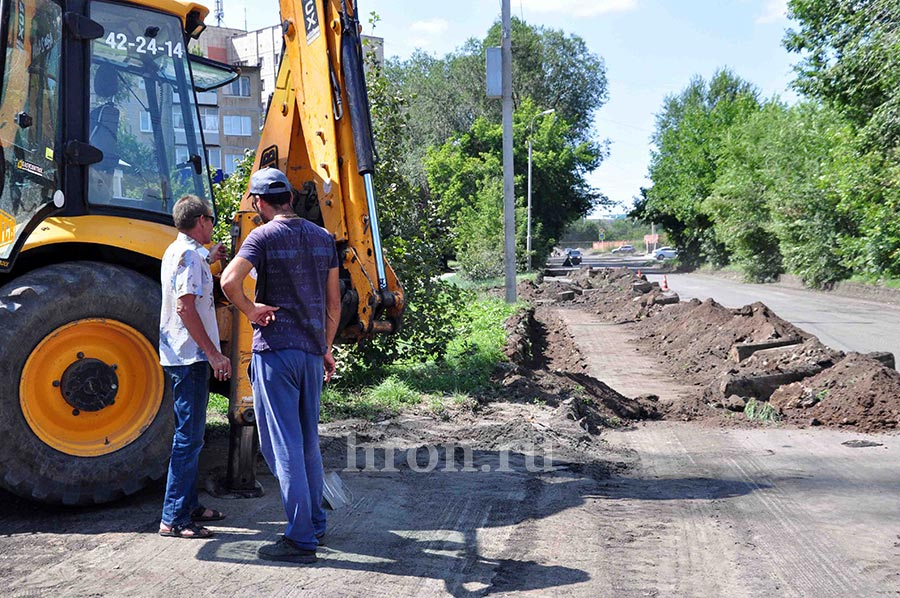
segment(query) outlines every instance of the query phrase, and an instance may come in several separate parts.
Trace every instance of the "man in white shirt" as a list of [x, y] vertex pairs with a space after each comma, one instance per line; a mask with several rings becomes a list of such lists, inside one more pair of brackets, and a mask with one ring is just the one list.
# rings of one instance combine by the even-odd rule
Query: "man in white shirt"
[[221, 353], [213, 299], [213, 281], [209, 263], [225, 257], [225, 249], [218, 243], [209, 251], [203, 246], [211, 243], [214, 219], [208, 205], [195, 195], [186, 195], [177, 201], [173, 209], [174, 223], [180, 233], [164, 254], [161, 270], [162, 304], [160, 323], [160, 361], [172, 384], [176, 424], [159, 535], [184, 538], [208, 538], [213, 532], [197, 523], [224, 519], [222, 512], [200, 506], [197, 485], [199, 455], [203, 445], [209, 389], [210, 365], [217, 380], [228, 380], [231, 375], [231, 361]]

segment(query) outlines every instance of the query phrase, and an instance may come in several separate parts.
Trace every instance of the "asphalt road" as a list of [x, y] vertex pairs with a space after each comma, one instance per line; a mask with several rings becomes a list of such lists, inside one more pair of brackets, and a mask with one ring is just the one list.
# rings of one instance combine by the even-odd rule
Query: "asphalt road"
[[[776, 284], [747, 284], [719, 277], [699, 274], [668, 274], [667, 278], [668, 286], [680, 295], [682, 300], [711, 298], [727, 307], [738, 307], [758, 301], [766, 304], [778, 315], [819, 338], [821, 342], [835, 349], [860, 352], [889, 351], [900, 357], [900, 307], [868, 300], [847, 298], [824, 292], [793, 288]], [[662, 275], [648, 275], [649, 280], [662, 281]]]

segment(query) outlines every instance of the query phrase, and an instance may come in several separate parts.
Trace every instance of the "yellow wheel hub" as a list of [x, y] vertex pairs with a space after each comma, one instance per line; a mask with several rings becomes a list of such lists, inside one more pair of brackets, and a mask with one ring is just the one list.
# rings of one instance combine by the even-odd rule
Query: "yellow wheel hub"
[[114, 320], [85, 318], [60, 327], [42, 340], [27, 359], [23, 370], [19, 391], [21, 409], [27, 422], [36, 435], [49, 446], [68, 455], [90, 457], [112, 453], [137, 439], [152, 422], [158, 413], [164, 393], [164, 375], [155, 349], [142, 334], [130, 326]]

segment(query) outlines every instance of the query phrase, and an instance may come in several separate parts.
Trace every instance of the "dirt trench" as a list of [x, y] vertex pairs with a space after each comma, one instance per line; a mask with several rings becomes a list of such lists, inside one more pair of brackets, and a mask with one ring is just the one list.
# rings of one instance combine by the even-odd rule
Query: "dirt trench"
[[[673, 402], [656, 402], [653, 409], [631, 411], [632, 418], [646, 417], [683, 420], [702, 420], [730, 425], [755, 425], [759, 421], [780, 421], [800, 426], [822, 426], [866, 432], [884, 432], [900, 427], [900, 374], [893, 367], [893, 355], [845, 353], [824, 346], [818, 339], [777, 316], [764, 304], [756, 303], [736, 309], [725, 308], [712, 300], [681, 302], [677, 296], [627, 269], [594, 269], [585, 267], [564, 279], [549, 279], [537, 284], [527, 281], [519, 285], [519, 296], [538, 306], [533, 316], [537, 321], [531, 346], [545, 342], [546, 359], [568, 372], [577, 372], [584, 361], [566, 342], [567, 333], [558, 318], [548, 317], [549, 307], [583, 310], [603, 321], [622, 326], [633, 339], [633, 350], [653, 356], [662, 373], [697, 387], [697, 392]], [[521, 361], [529, 342], [517, 341], [515, 333], [510, 338], [519, 349], [510, 350], [511, 359]], [[653, 397], [642, 397], [643, 404]]]

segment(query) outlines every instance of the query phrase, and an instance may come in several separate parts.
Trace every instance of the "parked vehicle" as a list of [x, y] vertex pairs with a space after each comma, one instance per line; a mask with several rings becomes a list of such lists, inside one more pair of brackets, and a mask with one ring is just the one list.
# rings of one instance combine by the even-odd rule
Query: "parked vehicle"
[[563, 265], [566, 266], [575, 266], [579, 265], [582, 261], [582, 254], [579, 249], [569, 248], [565, 248], [565, 259]]
[[658, 249], [654, 252], [654, 258], [661, 261], [667, 259], [671, 259], [677, 257], [678, 253], [677, 249], [670, 247], [666, 246]]
[[626, 244], [612, 250], [612, 254], [626, 254], [635, 253], [635, 249], [631, 244]]

